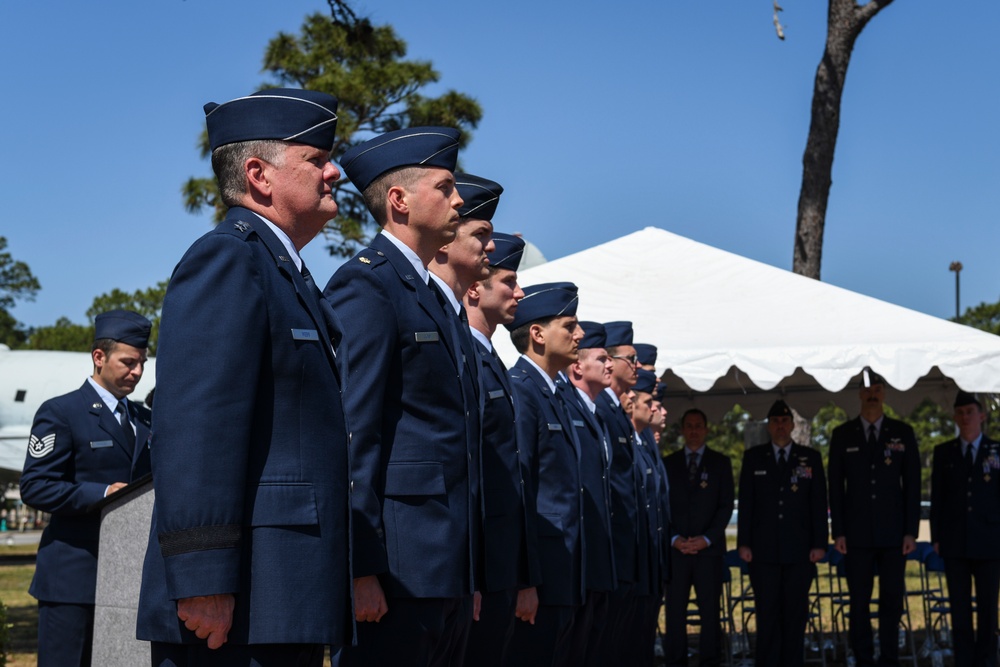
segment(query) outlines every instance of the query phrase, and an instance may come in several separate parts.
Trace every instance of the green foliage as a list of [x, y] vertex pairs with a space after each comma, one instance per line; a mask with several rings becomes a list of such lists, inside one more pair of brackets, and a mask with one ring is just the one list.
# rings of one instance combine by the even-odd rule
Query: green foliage
[[[462, 130], [460, 142], [464, 147], [482, 116], [481, 107], [473, 98], [452, 90], [434, 98], [419, 92], [439, 80], [440, 76], [429, 61], [406, 60], [407, 45], [389, 25], [374, 26], [367, 18], [358, 19], [343, 2], [332, 2], [332, 17], [317, 13], [306, 17], [298, 36], [280, 32], [266, 47], [262, 69], [273, 76], [279, 86], [297, 87], [328, 92], [339, 99], [337, 137], [331, 152], [335, 159], [350, 147], [377, 134], [417, 125], [442, 125]], [[333, 255], [350, 256], [367, 240], [367, 233], [374, 225], [357, 190], [344, 178], [335, 185], [334, 194], [339, 206], [339, 215], [323, 230], [328, 249]], [[191, 178], [181, 187], [186, 209], [195, 214], [207, 207], [213, 209], [216, 223], [224, 217], [226, 208], [219, 198], [215, 178]], [[209, 155], [207, 133], [203, 131], [199, 143], [203, 158]]]
[[1000, 335], [1000, 302], [994, 303], [989, 303], [983, 302], [976, 306], [967, 308], [964, 314], [959, 318], [952, 320], [966, 325], [971, 326], [996, 335]]
[[22, 324], [17, 321], [7, 309], [0, 307], [0, 344], [6, 345], [12, 349], [15, 349], [22, 346], [27, 339], [28, 333], [24, 328]]
[[[739, 476], [742, 464], [743, 453], [745, 449], [744, 436], [747, 426], [752, 421], [750, 413], [737, 404], [716, 422], [710, 420], [706, 440], [706, 445], [726, 455], [730, 458], [733, 468], [734, 480], [738, 487]], [[685, 445], [681, 434], [680, 421], [681, 415], [678, 415], [678, 421], [670, 424], [661, 438], [660, 444], [662, 456], [679, 450]]]
[[150, 357], [155, 355], [162, 306], [168, 281], [162, 281], [155, 286], [130, 293], [115, 288], [111, 292], [96, 296], [87, 312], [88, 325], [75, 324], [65, 317], [59, 318], [54, 325], [36, 328], [30, 331], [27, 343], [24, 347], [28, 349], [47, 350], [82, 351], [90, 352], [94, 335], [94, 318], [100, 313], [115, 309], [126, 309], [134, 311], [148, 318], [152, 324], [149, 348]]
[[27, 264], [13, 259], [10, 253], [5, 251], [8, 243], [6, 237], [0, 236], [0, 308], [8, 309], [13, 306], [16, 300], [22, 300], [33, 301], [35, 296], [40, 289], [40, 284], [36, 277], [32, 274]]
[[34, 328], [30, 331], [27, 343], [22, 347], [26, 349], [39, 350], [52, 350], [89, 352], [92, 346], [94, 333], [93, 323], [82, 325], [74, 323], [65, 317], [60, 317], [53, 325]]

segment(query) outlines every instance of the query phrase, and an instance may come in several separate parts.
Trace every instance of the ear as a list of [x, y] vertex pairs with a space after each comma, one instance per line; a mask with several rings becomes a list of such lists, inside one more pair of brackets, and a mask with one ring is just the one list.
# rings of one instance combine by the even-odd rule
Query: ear
[[390, 212], [401, 215], [409, 215], [409, 207], [407, 199], [407, 191], [401, 186], [396, 185], [389, 188], [387, 195], [387, 199]]
[[480, 297], [481, 281], [476, 281], [467, 289], [466, 294], [467, 298], [471, 301], [478, 302]]
[[533, 342], [540, 344], [545, 344], [545, 328], [538, 324], [532, 324], [529, 329], [529, 339]]
[[92, 350], [92, 359], [95, 371], [98, 372], [106, 364], [107, 358], [104, 351], [100, 348]]
[[257, 157], [249, 157], [244, 164], [244, 172], [247, 180], [248, 190], [251, 195], [259, 194], [265, 197], [271, 197], [272, 186], [270, 182], [268, 169], [269, 165], [261, 159]]

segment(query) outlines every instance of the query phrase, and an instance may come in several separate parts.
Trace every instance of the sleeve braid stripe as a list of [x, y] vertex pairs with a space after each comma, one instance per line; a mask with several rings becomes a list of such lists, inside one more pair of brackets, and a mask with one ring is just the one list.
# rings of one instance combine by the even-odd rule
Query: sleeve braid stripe
[[240, 525], [225, 525], [221, 526], [205, 526], [169, 533], [162, 533], [158, 537], [162, 555], [166, 558], [191, 552], [215, 549], [230, 549], [238, 547], [240, 542], [242, 529]]

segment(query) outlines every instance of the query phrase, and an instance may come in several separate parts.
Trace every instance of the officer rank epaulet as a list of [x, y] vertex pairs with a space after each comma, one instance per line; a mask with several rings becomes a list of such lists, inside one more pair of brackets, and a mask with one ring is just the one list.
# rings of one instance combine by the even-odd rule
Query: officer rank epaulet
[[225, 233], [245, 239], [249, 238], [254, 233], [254, 229], [251, 224], [245, 221], [236, 219], [238, 220], [227, 220], [217, 226], [216, 230]]

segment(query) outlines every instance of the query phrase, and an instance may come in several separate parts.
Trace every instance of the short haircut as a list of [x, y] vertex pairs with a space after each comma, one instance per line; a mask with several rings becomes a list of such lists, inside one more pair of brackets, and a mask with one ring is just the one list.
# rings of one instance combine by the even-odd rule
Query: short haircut
[[226, 144], [215, 149], [212, 154], [212, 166], [219, 184], [219, 193], [222, 200], [228, 207], [238, 206], [242, 203], [244, 195], [248, 194], [248, 186], [245, 175], [244, 166], [248, 159], [256, 157], [279, 167], [283, 164], [284, 150], [288, 143], [276, 140], [255, 140]]
[[94, 341], [91, 351], [92, 353], [99, 349], [103, 351], [105, 356], [109, 356], [118, 344], [117, 340], [110, 338], [102, 338]]
[[684, 412], [681, 419], [682, 426], [689, 415], [696, 415], [700, 416], [706, 427], [708, 424], [707, 415], [701, 410], [697, 408], [691, 408]]
[[544, 327], [554, 320], [558, 316], [551, 316], [542, 318], [524, 324], [510, 332], [510, 337], [513, 344], [518, 353], [523, 354], [528, 350], [531, 326], [538, 325]]
[[620, 345], [615, 346], [608, 346], [605, 348], [609, 355], [610, 356], [615, 356], [619, 353], [619, 348], [626, 346]]
[[410, 187], [422, 174], [423, 168], [415, 166], [406, 166], [390, 170], [379, 176], [369, 184], [362, 194], [365, 203], [369, 211], [380, 227], [384, 227], [387, 221], [386, 202], [389, 189], [395, 186]]

